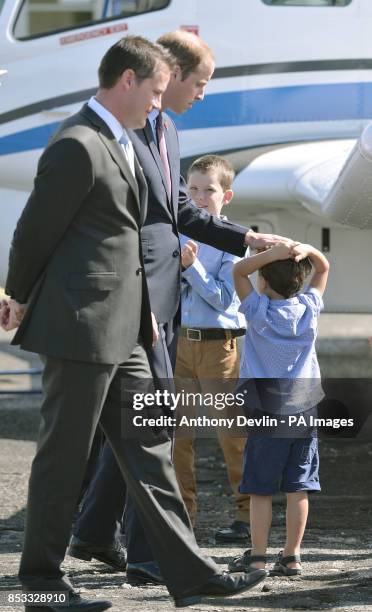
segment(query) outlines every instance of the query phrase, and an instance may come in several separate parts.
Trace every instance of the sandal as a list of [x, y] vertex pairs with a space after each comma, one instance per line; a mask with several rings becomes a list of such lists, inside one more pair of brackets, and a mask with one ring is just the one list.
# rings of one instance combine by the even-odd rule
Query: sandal
[[229, 573], [240, 572], [250, 573], [258, 569], [250, 565], [255, 562], [261, 562], [266, 563], [266, 555], [251, 555], [251, 549], [247, 550], [241, 555], [235, 558], [229, 563], [228, 568]]
[[275, 575], [294, 576], [302, 574], [302, 568], [288, 568], [287, 566], [289, 563], [296, 562], [301, 564], [301, 559], [300, 555], [295, 555], [287, 556], [283, 557], [283, 551], [278, 553], [278, 558], [275, 564], [273, 569], [270, 573], [271, 575]]

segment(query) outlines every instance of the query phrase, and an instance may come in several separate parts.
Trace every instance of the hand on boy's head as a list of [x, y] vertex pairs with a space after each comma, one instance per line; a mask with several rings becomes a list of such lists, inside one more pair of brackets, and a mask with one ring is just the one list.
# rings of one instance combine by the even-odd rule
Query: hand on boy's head
[[197, 244], [191, 240], [189, 240], [182, 249], [181, 253], [181, 257], [182, 267], [186, 268], [190, 267], [195, 261], [197, 256], [198, 248]]
[[245, 236], [245, 244], [250, 247], [257, 250], [264, 250], [273, 246], [278, 243], [289, 240], [285, 237], [273, 234], [263, 234], [252, 231], [248, 231]]

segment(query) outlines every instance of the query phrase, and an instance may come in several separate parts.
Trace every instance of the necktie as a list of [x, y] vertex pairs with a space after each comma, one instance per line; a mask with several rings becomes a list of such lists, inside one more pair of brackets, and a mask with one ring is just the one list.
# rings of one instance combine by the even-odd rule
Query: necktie
[[169, 198], [171, 197], [171, 177], [169, 163], [165, 138], [164, 133], [164, 126], [161, 112], [159, 113], [156, 120], [156, 131], [158, 142], [158, 147], [160, 156], [163, 166], [165, 176], [166, 180], [166, 185]]
[[123, 150], [133, 175], [135, 176], [134, 152], [133, 146], [131, 141], [128, 139], [126, 135], [123, 135], [119, 141], [120, 144]]

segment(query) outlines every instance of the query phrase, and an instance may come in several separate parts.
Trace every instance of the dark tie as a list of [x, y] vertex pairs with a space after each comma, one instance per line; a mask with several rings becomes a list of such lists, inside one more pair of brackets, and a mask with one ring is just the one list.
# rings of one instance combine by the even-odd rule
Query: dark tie
[[166, 180], [166, 185], [169, 198], [171, 197], [171, 177], [166, 144], [164, 133], [164, 126], [162, 116], [160, 112], [156, 120], [156, 130], [158, 143], [158, 147], [163, 167]]

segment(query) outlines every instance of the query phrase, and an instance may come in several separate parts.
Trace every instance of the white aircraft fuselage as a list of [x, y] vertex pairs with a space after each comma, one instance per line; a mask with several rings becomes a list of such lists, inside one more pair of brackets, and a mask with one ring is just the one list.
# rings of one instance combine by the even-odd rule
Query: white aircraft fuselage
[[[314, 244], [325, 251], [331, 262], [330, 284], [326, 296], [327, 310], [363, 312], [371, 311], [372, 284], [364, 282], [372, 252], [371, 228], [362, 230], [343, 226], [324, 215], [316, 197], [311, 196], [312, 182], [302, 182], [321, 165], [316, 193], [327, 195], [360, 134], [372, 118], [372, 0], [351, 0], [349, 4], [337, 1], [331, 6], [327, 0], [303, 0], [304, 4], [319, 4], [315, 6], [272, 5], [260, 0], [234, 0], [230, 3], [213, 0], [172, 0], [168, 3], [151, 0], [146, 6], [167, 6], [142, 14], [121, 17], [113, 14], [116, 6], [137, 3], [96, 0], [57, 0], [53, 9], [67, 12], [75, 5], [93, 6], [95, 22], [32, 35], [22, 0], [0, 0], [0, 67], [9, 71], [1, 80], [0, 99], [0, 284], [4, 283], [10, 241], [16, 222], [32, 188], [38, 157], [61, 121], [77, 111], [97, 89], [97, 67], [108, 47], [125, 34], [141, 34], [155, 41], [162, 33], [181, 27], [197, 30], [213, 49], [216, 57], [216, 69], [205, 98], [182, 116], [174, 117], [180, 134], [181, 153], [184, 167], [195, 157], [211, 152], [226, 155], [236, 168], [235, 199], [229, 217], [264, 231], [272, 231]], [[48, 24], [48, 7], [44, 6], [44, 20]], [[49, 228], [40, 226], [40, 235]]]

